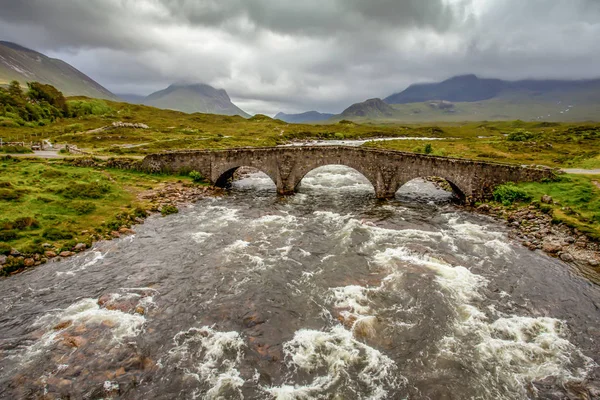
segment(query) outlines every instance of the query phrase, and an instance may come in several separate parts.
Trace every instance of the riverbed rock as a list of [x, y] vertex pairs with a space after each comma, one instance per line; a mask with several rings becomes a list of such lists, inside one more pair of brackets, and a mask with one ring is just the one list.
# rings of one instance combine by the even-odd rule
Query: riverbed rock
[[7, 263], [7, 256], [3, 255], [0, 255], [0, 265], [3, 265]]
[[34, 266], [35, 262], [36, 261], [32, 258], [28, 258], [24, 259], [24, 266], [28, 268]]
[[489, 212], [491, 208], [490, 205], [486, 204], [482, 204], [476, 209], [479, 211], [484, 213], [488, 213]]
[[541, 198], [541, 202], [545, 204], [553, 204], [553, 198], [551, 196], [547, 195], [543, 195]]
[[560, 259], [563, 261], [568, 262], [573, 262], [574, 260], [574, 258], [571, 254], [567, 253], [563, 253], [560, 255]]
[[14, 256], [18, 256], [22, 254], [17, 250], [18, 249], [12, 248], [10, 252], [10, 255]]
[[129, 228], [125, 227], [121, 227], [118, 232], [121, 234], [126, 235], [130, 235], [135, 234], [135, 231]]
[[56, 252], [52, 251], [45, 251], [44, 254], [47, 258], [53, 258], [57, 256]]
[[553, 241], [544, 242], [544, 243], [542, 247], [544, 251], [548, 253], [556, 253], [562, 250], [562, 246], [559, 242]]
[[61, 257], [69, 257], [75, 254], [75, 253], [68, 251], [63, 251], [58, 255]]
[[112, 237], [115, 238], [120, 238], [120, 236], [121, 236], [119, 232], [115, 231], [112, 231], [111, 234]]
[[88, 246], [84, 243], [78, 243], [74, 248], [74, 250], [78, 252], [81, 251], [85, 250], [87, 247]]
[[598, 267], [600, 264], [600, 262], [596, 260], [592, 259], [590, 259], [589, 261], [588, 259], [588, 264], [593, 267]]

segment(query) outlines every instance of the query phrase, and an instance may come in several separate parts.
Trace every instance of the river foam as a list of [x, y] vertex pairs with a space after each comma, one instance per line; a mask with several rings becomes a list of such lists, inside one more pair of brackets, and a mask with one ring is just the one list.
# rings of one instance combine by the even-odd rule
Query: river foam
[[[309, 374], [309, 381], [305, 384], [285, 384], [280, 386], [263, 388], [277, 400], [305, 399], [330, 397], [334, 392], [336, 397], [342, 398], [371, 399], [385, 399], [390, 390], [397, 389], [405, 384], [405, 378], [399, 375], [395, 363], [381, 352], [355, 339], [351, 332], [340, 326], [336, 326], [327, 331], [321, 331], [305, 329], [296, 332], [293, 339], [284, 344], [284, 349], [287, 366], [293, 371]], [[349, 371], [355, 371], [350, 376]]]

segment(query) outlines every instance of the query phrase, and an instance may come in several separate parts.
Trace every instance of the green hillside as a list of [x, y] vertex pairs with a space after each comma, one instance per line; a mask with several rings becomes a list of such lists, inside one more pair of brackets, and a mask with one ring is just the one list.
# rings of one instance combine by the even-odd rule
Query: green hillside
[[40, 53], [13, 43], [0, 41], [0, 85], [5, 85], [14, 80], [18, 81], [24, 88], [27, 82], [35, 81], [46, 84], [51, 84], [68, 96], [81, 95], [96, 98], [116, 100], [116, 96], [84, 74], [62, 60], [50, 58]]

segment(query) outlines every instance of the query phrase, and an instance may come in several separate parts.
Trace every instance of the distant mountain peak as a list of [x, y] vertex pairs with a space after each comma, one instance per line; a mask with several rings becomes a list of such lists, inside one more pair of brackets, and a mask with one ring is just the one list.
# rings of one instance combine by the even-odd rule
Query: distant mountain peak
[[365, 101], [361, 103], [354, 104], [342, 112], [342, 117], [367, 117], [372, 118], [391, 117], [394, 113], [394, 109], [389, 105], [379, 98], [373, 98]]
[[465, 75], [460, 75], [449, 78], [447, 81], [475, 81], [481, 79], [475, 74], [463, 74]]
[[227, 115], [238, 115], [248, 119], [249, 115], [232, 103], [230, 97], [224, 89], [217, 89], [205, 83], [180, 83], [174, 83], [165, 89], [151, 94], [144, 99], [141, 103], [161, 108], [171, 109], [191, 113], [198, 112], [205, 113]]

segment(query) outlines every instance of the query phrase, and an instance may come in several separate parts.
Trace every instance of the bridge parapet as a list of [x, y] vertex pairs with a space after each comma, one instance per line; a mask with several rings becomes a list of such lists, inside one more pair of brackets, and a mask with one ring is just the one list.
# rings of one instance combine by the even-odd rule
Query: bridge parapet
[[416, 178], [435, 176], [446, 179], [450, 184], [457, 195], [466, 201], [473, 202], [489, 197], [496, 186], [508, 182], [518, 182], [539, 181], [555, 178], [557, 172], [551, 168], [514, 165], [435, 156], [404, 152], [345, 146], [301, 146], [295, 147], [244, 148], [209, 151], [205, 150], [193, 151], [181, 151], [149, 155], [142, 161], [142, 169], [153, 172], [188, 172], [195, 169], [217, 186], [225, 186], [231, 178], [236, 169], [243, 166], [252, 167], [265, 172], [275, 183], [278, 193], [284, 195], [294, 193], [307, 173], [318, 167], [335, 164], [349, 166], [362, 174], [373, 184], [377, 198], [393, 198], [397, 190], [405, 183]]

